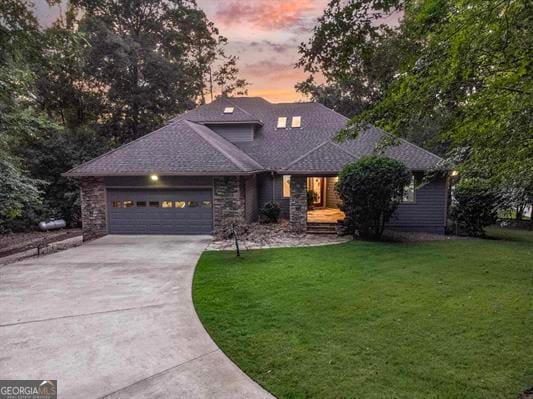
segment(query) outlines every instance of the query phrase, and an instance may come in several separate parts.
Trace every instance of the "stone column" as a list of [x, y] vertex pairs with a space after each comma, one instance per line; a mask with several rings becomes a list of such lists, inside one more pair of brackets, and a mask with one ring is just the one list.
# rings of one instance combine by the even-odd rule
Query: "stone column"
[[305, 232], [307, 228], [307, 176], [292, 175], [290, 182], [290, 209], [289, 207], [290, 216], [289, 220], [291, 229], [295, 232]]
[[245, 216], [245, 180], [240, 176], [222, 176], [218, 177], [214, 177], [213, 204], [213, 216], [214, 230], [216, 231], [222, 227], [227, 220], [235, 220], [242, 224], [246, 223]]
[[104, 180], [100, 177], [82, 177], [80, 181], [81, 209], [82, 217], [83, 239], [85, 241], [91, 240], [107, 234], [106, 209], [106, 196]]

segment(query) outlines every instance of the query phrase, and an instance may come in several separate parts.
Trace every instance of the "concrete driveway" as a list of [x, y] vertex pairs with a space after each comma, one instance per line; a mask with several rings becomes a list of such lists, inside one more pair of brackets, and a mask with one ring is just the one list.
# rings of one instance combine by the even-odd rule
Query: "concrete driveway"
[[58, 379], [59, 398], [268, 398], [272, 397], [237, 368], [218, 348], [205, 331], [197, 317], [192, 304], [191, 287], [195, 264], [211, 238], [194, 236], [107, 236], [77, 248], [0, 267], [0, 379]]

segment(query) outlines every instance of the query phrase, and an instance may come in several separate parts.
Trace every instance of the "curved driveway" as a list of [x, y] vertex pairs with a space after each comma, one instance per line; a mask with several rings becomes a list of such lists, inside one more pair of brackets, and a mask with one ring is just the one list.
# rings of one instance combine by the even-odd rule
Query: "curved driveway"
[[210, 237], [186, 236], [107, 236], [76, 248], [0, 267], [0, 379], [58, 379], [59, 398], [273, 398], [250, 379], [223, 354], [205, 331], [197, 317], [192, 304], [191, 291], [194, 268], [201, 253], [210, 241]]

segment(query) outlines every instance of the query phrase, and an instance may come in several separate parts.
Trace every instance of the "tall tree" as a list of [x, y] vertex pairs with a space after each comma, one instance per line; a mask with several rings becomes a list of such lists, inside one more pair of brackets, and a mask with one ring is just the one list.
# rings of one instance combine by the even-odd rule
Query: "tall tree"
[[428, 0], [408, 2], [405, 11], [405, 28], [410, 40], [417, 43], [416, 51], [404, 59], [399, 73], [389, 87], [385, 96], [372, 108], [356, 118], [356, 122], [372, 122], [398, 134], [428, 118], [438, 120], [438, 133], [464, 156], [460, 160], [464, 174], [491, 178], [497, 182], [522, 181], [526, 185], [533, 180], [533, 117], [531, 111], [533, 105], [532, 64], [531, 50], [533, 46], [533, 8], [531, 2], [524, 0], [459, 1]]
[[96, 86], [105, 90], [106, 110], [103, 119], [110, 134], [121, 142], [132, 140], [160, 126], [173, 116], [193, 107], [197, 101], [205, 101], [209, 73], [218, 55], [218, 49], [223, 41], [214, 25], [208, 21], [203, 11], [198, 9], [194, 0], [75, 0], [71, 3], [83, 13], [79, 26], [87, 41], [87, 60], [85, 72]]
[[[305, 81], [296, 85], [297, 90], [347, 116], [354, 116], [367, 109], [382, 97], [385, 90], [398, 70], [402, 53], [410, 51], [410, 46], [408, 42], [400, 40], [403, 33], [401, 27], [392, 27], [383, 22], [383, 18], [398, 11], [403, 2], [396, 0], [371, 0], [353, 1], [331, 0], [319, 20], [308, 43], [302, 43], [299, 48], [301, 58], [297, 64], [312, 75]], [[325, 78], [325, 84], [317, 84], [313, 75], [320, 74]]]

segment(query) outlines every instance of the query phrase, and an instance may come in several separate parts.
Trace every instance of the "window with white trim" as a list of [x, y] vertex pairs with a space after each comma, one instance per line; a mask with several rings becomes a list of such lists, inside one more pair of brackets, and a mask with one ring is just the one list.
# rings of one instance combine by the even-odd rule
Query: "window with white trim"
[[287, 117], [278, 117], [277, 126], [277, 128], [286, 128], [287, 122]]
[[225, 107], [223, 113], [226, 114], [232, 114], [234, 111], [234, 107]]
[[408, 185], [404, 187], [404, 191], [402, 199], [403, 204], [404, 203], [411, 203], [415, 202], [415, 178], [413, 174], [411, 177], [411, 181]]
[[283, 174], [282, 193], [283, 198], [288, 198], [291, 196], [290, 191], [290, 180], [291, 176], [289, 175], [284, 175]]

